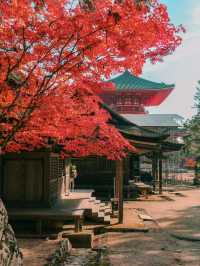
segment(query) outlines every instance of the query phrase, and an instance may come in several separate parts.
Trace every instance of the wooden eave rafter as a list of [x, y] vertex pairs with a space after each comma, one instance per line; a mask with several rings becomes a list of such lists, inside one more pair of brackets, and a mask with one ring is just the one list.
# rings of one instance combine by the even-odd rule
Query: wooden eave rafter
[[155, 132], [155, 136], [148, 136], [144, 134], [145, 135], [135, 135], [135, 134], [131, 132], [131, 128], [130, 127], [128, 131], [123, 129], [119, 129], [119, 130], [122, 134], [125, 137], [129, 140], [132, 141], [130, 140], [137, 141], [142, 141], [146, 143], [160, 143], [166, 139], [166, 138], [170, 136], [168, 135], [156, 135], [156, 134]]
[[184, 144], [175, 143], [169, 142], [164, 142], [162, 143], [161, 144], [161, 150], [164, 152], [170, 152], [177, 151], [181, 150], [184, 146]]

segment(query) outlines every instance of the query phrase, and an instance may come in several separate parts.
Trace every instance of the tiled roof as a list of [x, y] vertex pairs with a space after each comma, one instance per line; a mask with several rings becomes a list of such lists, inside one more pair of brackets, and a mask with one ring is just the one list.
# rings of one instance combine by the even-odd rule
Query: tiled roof
[[181, 124], [183, 121], [183, 117], [180, 116], [176, 114], [123, 114], [122, 116], [131, 122], [143, 127], [176, 127], [181, 126]]
[[142, 127], [136, 123], [133, 122], [122, 115], [113, 110], [107, 105], [104, 103], [103, 102], [102, 106], [104, 109], [108, 111], [111, 116], [111, 117], [110, 123], [116, 126], [115, 127], [119, 129], [119, 131], [128, 136], [129, 135], [131, 135], [135, 137], [140, 137], [156, 139], [164, 139], [168, 136], [165, 134], [161, 134], [148, 129]]
[[150, 151], [163, 149], [162, 150], [163, 152], [176, 151], [181, 149], [183, 145], [167, 142], [165, 141], [168, 136], [169, 138], [169, 135], [163, 134], [158, 133], [135, 124], [135, 122], [132, 122], [129, 118], [127, 119], [113, 110], [110, 107], [103, 103], [102, 107], [109, 112], [111, 116], [110, 123], [114, 125], [120, 132], [124, 137], [133, 142], [133, 144], [136, 148], [140, 148], [145, 149]]
[[117, 90], [138, 90], [142, 89], [149, 90], [160, 90], [165, 89], [174, 88], [175, 85], [173, 84], [158, 83], [154, 82], [141, 78], [135, 76], [128, 71], [125, 71], [124, 73], [116, 77], [109, 80], [109, 82], [111, 82], [115, 83]]

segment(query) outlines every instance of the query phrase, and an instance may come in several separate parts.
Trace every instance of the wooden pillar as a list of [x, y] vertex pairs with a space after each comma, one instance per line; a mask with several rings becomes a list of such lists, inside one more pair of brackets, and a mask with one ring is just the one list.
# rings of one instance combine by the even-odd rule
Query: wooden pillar
[[159, 182], [159, 165], [158, 154], [157, 152], [153, 152], [152, 164], [152, 168], [153, 182], [153, 191], [155, 192], [157, 189], [157, 185]]
[[132, 154], [131, 153], [130, 157], [129, 161], [130, 159], [129, 164], [130, 170], [129, 175], [130, 173], [129, 178], [130, 179], [134, 179], [134, 166], [133, 168], [134, 164], [134, 158]]
[[81, 217], [79, 216], [75, 216], [74, 219], [75, 228], [75, 232], [77, 233], [82, 231], [82, 224]]
[[159, 194], [162, 194], [162, 181], [163, 183], [162, 176], [162, 153], [160, 153], [159, 164]]
[[157, 190], [156, 189], [156, 157], [155, 152], [153, 152], [152, 157], [152, 169], [153, 183], [153, 191]]
[[119, 218], [118, 222], [121, 223], [123, 223], [123, 160], [120, 160], [116, 161], [116, 181], [118, 189], [118, 203], [119, 215], [118, 219]]
[[37, 222], [36, 220], [36, 232], [40, 237], [42, 234], [42, 220], [38, 220]]
[[155, 158], [155, 162], [156, 172], [155, 170], [156, 174], [155, 178], [156, 186], [156, 190], [158, 190], [159, 176], [159, 169], [158, 160], [159, 162], [158, 158], [158, 154], [156, 152]]
[[68, 195], [70, 191], [69, 192], [70, 180], [70, 165], [71, 161], [68, 159], [64, 159], [64, 194], [67, 195]]
[[117, 172], [116, 170], [116, 175], [114, 179], [114, 198], [117, 199], [119, 198], [119, 184], [117, 176]]

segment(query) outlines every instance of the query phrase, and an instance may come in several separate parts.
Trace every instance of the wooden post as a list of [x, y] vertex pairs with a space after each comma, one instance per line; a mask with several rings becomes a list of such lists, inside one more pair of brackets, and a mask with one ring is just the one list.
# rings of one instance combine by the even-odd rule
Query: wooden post
[[156, 163], [155, 152], [153, 152], [152, 159], [152, 169], [153, 183], [153, 190], [155, 193], [156, 187]]
[[37, 222], [36, 220], [36, 232], [40, 237], [42, 234], [42, 220], [38, 220]]
[[81, 218], [80, 216], [76, 216], [74, 217], [75, 229], [76, 234], [77, 233], [82, 231], [82, 227]]
[[156, 167], [155, 173], [156, 173], [155, 177], [156, 187], [156, 192], [158, 190], [159, 176], [159, 170], [158, 159], [158, 155], [156, 152], [155, 157], [155, 169]]
[[119, 217], [117, 218], [119, 218], [118, 222], [121, 223], [123, 223], [123, 160], [118, 161], [120, 160], [116, 161], [116, 182], [118, 185], [117, 184], [118, 190], [118, 203], [119, 213]]
[[134, 179], [134, 166], [133, 168], [134, 160], [132, 153], [130, 156], [129, 163], [129, 169], [130, 167], [129, 171], [130, 169], [129, 175], [129, 179], [131, 179], [129, 180]]
[[117, 199], [119, 198], [119, 184], [117, 175], [117, 171], [116, 170], [116, 175], [114, 179], [114, 198]]
[[162, 194], [162, 153], [160, 153], [159, 164], [159, 194]]

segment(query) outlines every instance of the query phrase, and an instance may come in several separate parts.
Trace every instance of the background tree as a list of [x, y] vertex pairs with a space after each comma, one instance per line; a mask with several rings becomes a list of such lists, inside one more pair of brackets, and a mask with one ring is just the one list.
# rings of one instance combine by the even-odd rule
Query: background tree
[[200, 89], [199, 84], [200, 86], [200, 81], [198, 81], [198, 85], [196, 89], [196, 92], [194, 98], [194, 108], [196, 109], [196, 113], [190, 120], [186, 121], [185, 125], [187, 132], [187, 136], [185, 137], [186, 149], [188, 156], [196, 157], [200, 156]]

